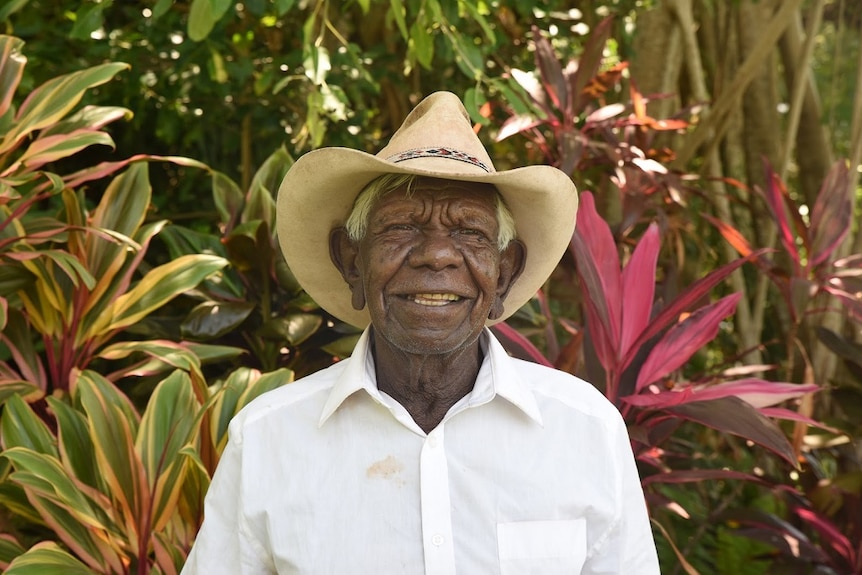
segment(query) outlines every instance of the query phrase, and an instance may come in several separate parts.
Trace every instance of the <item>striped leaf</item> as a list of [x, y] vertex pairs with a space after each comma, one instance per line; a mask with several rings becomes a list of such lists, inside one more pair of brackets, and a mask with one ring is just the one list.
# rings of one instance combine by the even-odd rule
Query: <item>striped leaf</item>
[[140, 454], [152, 494], [153, 503], [150, 507], [152, 515], [149, 521], [153, 531], [160, 531], [172, 516], [181, 490], [187, 467], [187, 458], [179, 453], [184, 447], [195, 442], [198, 430], [199, 418], [195, 416], [200, 406], [194, 395], [190, 377], [178, 369], [158, 384], [152, 395], [142, 419], [135, 446]]
[[45, 163], [53, 162], [71, 156], [92, 145], [104, 145], [115, 148], [112, 138], [105, 132], [92, 130], [80, 129], [67, 134], [60, 134], [38, 138], [27, 148], [22, 156], [17, 161], [21, 165], [31, 170], [41, 168]]
[[96, 373], [85, 370], [75, 381], [75, 392], [87, 415], [89, 431], [95, 448], [96, 459], [107, 489], [117, 506], [127, 540], [137, 542], [140, 533], [137, 519], [143, 517], [150, 502], [150, 495], [147, 485], [144, 467], [135, 449], [134, 441], [138, 428], [137, 417], [126, 398], [112, 384]]
[[46, 575], [50, 573], [69, 575], [92, 575], [96, 573], [53, 542], [43, 542], [34, 546], [22, 555], [16, 558], [5, 572], [6, 575]]
[[60, 120], [74, 108], [88, 89], [108, 82], [121, 70], [129, 68], [125, 63], [107, 63], [61, 76], [49, 80], [33, 91], [20, 106], [15, 123], [0, 142], [0, 153], [4, 153], [15, 147], [22, 138]]
[[193, 254], [178, 258], [168, 263], [153, 269], [131, 290], [118, 298], [93, 326], [91, 336], [124, 328], [137, 322], [175, 297], [192, 289], [204, 279], [223, 268], [229, 263], [222, 257], [199, 254]]
[[89, 433], [87, 421], [83, 414], [70, 406], [65, 402], [49, 396], [47, 401], [57, 421], [58, 448], [61, 460], [66, 468], [78, 479], [85, 484], [95, 488], [101, 484], [101, 475], [96, 464], [95, 447]]
[[27, 58], [21, 53], [24, 43], [21, 39], [12, 36], [0, 35], [0, 117], [6, 114], [10, 109], [14, 95], [22, 77]]
[[4, 569], [8, 568], [10, 562], [16, 557], [24, 553], [26, 550], [12, 535], [6, 534], [0, 534], [0, 569]]
[[0, 418], [0, 434], [2, 434], [2, 445], [5, 449], [16, 448], [25, 448], [40, 453], [57, 457], [58, 453], [54, 437], [44, 422], [36, 415], [31, 407], [22, 399], [18, 396], [12, 396], [5, 404], [2, 418]]
[[96, 501], [85, 495], [81, 485], [70, 478], [55, 457], [39, 453], [23, 448], [14, 448], [3, 452], [4, 456], [12, 462], [16, 470], [10, 475], [10, 479], [24, 488], [31, 503], [38, 512], [41, 518], [74, 553], [89, 565], [103, 572], [113, 569], [118, 572], [121, 568], [116, 539], [106, 536], [109, 526], [103, 509], [108, 506], [106, 498], [99, 496]]

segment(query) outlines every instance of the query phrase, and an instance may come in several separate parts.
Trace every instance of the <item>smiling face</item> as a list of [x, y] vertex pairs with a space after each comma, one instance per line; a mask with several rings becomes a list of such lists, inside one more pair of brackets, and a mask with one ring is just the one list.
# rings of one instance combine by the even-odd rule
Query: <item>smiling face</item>
[[523, 264], [523, 247], [516, 240], [501, 252], [497, 243], [496, 192], [491, 185], [421, 178], [416, 180], [409, 195], [403, 187], [385, 195], [376, 202], [369, 215], [367, 234], [358, 243], [350, 242], [342, 233], [333, 244], [333, 259], [352, 288], [354, 308], [367, 306], [376, 334], [398, 350], [415, 354], [440, 354], [453, 352], [475, 343], [487, 319], [499, 318], [505, 296]]

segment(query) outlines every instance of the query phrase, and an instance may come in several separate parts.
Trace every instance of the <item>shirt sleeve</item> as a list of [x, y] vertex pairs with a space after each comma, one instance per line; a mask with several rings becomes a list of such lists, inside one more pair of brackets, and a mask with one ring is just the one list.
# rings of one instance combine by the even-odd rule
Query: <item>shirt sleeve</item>
[[650, 522], [642, 489], [629, 438], [624, 422], [620, 416], [611, 435], [610, 453], [615, 461], [618, 500], [619, 504], [616, 521], [604, 540], [599, 543], [596, 548], [589, 553], [582, 575], [661, 575]]
[[257, 575], [272, 574], [276, 572], [269, 554], [261, 543], [251, 532], [243, 512], [243, 464], [240, 422], [234, 419], [229, 428], [229, 438], [205, 498], [204, 520], [181, 575]]

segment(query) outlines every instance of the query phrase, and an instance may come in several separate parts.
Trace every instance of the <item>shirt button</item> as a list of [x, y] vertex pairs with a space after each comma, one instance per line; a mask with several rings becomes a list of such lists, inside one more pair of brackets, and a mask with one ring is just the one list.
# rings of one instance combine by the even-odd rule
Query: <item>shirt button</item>
[[445, 537], [440, 534], [436, 534], [432, 536], [431, 541], [433, 545], [438, 546], [442, 545], [445, 541]]
[[430, 436], [428, 439], [428, 443], [431, 448], [435, 448], [437, 446], [438, 442], [437, 437], [435, 436]]

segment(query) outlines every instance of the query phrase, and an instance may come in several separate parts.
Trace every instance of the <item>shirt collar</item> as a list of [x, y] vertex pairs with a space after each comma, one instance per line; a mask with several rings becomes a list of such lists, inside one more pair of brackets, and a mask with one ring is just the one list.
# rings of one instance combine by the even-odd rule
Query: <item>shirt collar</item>
[[[480, 338], [485, 357], [473, 390], [465, 399], [469, 406], [477, 406], [487, 402], [497, 395], [505, 399], [522, 411], [540, 425], [544, 424], [534, 394], [520, 378], [511, 358], [489, 329], [485, 328]], [[366, 391], [373, 400], [382, 404], [386, 404], [377, 388], [374, 363], [370, 347], [370, 326], [362, 334], [355, 347], [350, 360], [335, 382], [323, 408], [318, 426], [323, 426], [332, 415], [348, 397], [361, 390]]]

